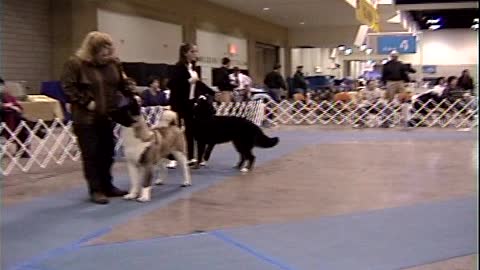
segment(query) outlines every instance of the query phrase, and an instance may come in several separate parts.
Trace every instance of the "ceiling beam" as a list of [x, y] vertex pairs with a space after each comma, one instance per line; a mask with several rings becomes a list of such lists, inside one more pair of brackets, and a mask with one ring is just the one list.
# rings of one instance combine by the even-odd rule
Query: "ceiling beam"
[[455, 3], [443, 3], [421, 4], [414, 4], [396, 5], [397, 10], [403, 10], [407, 11], [412, 10], [434, 10], [455, 9], [468, 9], [477, 8], [477, 10], [479, 6], [478, 2], [459, 2]]

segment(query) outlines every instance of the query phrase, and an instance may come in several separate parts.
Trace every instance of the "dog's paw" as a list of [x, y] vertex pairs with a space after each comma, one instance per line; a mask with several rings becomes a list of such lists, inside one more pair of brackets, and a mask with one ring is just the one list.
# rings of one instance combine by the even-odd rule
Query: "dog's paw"
[[248, 173], [249, 171], [249, 169], [247, 168], [244, 168], [240, 169], [240, 172], [244, 173]]
[[145, 202], [149, 202], [151, 199], [150, 198], [146, 196], [143, 196], [136, 199], [138, 200], [136, 201], [144, 203]]
[[137, 198], [138, 196], [137, 194], [133, 193], [128, 193], [128, 194], [123, 196], [124, 199], [127, 200], [132, 200]]
[[192, 185], [191, 183], [184, 183], [180, 186], [183, 187], [188, 187]]
[[164, 185], [164, 180], [158, 179], [156, 180], [155, 180], [154, 184], [157, 185]]

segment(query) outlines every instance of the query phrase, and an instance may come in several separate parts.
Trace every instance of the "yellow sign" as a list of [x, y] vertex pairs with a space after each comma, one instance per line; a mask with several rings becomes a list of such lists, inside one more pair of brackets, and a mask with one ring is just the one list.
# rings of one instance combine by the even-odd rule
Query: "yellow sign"
[[363, 24], [367, 25], [372, 28], [375, 32], [379, 32], [380, 30], [380, 17], [377, 11], [373, 5], [367, 0], [357, 0], [356, 16], [357, 20], [361, 22]]

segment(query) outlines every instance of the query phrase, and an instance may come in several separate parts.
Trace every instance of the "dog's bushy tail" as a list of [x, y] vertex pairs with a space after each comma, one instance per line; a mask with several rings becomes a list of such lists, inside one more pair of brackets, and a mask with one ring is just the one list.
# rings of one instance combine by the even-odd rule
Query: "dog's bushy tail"
[[255, 146], [263, 148], [271, 148], [275, 146], [279, 143], [279, 138], [277, 137], [273, 137], [271, 138], [265, 135], [261, 129], [259, 129], [255, 138]]

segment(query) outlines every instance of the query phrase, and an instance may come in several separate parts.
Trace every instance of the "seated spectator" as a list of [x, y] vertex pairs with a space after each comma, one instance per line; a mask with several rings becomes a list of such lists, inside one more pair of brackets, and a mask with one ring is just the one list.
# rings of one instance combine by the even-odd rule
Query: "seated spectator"
[[457, 76], [449, 76], [445, 86], [442, 86], [442, 82], [444, 82], [444, 78], [442, 77], [438, 79], [435, 87], [423, 93], [412, 96], [412, 110], [417, 113], [413, 118], [409, 120], [408, 124], [410, 127], [415, 126], [421, 121], [420, 118], [422, 116], [426, 116], [429, 112], [431, 110], [436, 108], [438, 104], [442, 104], [441, 108], [448, 108], [448, 104], [441, 102], [445, 99], [453, 99], [451, 94], [458, 90], [457, 85]]
[[149, 88], [143, 91], [142, 96], [141, 94], [142, 100], [142, 104], [147, 107], [150, 106], [166, 106], [168, 105], [168, 101], [166, 95], [166, 94], [160, 87], [160, 79], [155, 77], [154, 77], [149, 80]]
[[[389, 110], [385, 109], [386, 105], [384, 98], [385, 94], [382, 90], [378, 88], [378, 83], [374, 80], [367, 80], [365, 88], [359, 91], [360, 98], [359, 102], [358, 113], [359, 119], [354, 126], [356, 128], [365, 126], [365, 118], [369, 113], [378, 114], [380, 113], [380, 117], [384, 117], [386, 114], [390, 114]], [[382, 127], [387, 127], [388, 125], [387, 121], [383, 121]]]
[[[1, 101], [0, 105], [1, 121], [6, 123], [7, 128], [12, 132], [10, 133], [4, 129], [2, 134], [7, 140], [11, 139], [12, 135], [16, 137], [18, 140], [13, 139], [13, 142], [16, 146], [16, 151], [15, 155], [24, 158], [28, 158], [31, 156], [26, 152], [30, 147], [28, 142], [29, 134], [28, 130], [26, 128], [22, 128], [17, 134], [13, 135], [23, 120], [25, 119], [22, 114], [23, 110], [22, 106], [18, 102], [16, 98], [11, 94], [9, 90], [5, 85], [4, 80], [0, 78]], [[44, 135], [39, 134], [42, 138]], [[21, 148], [23, 144], [24, 148]]]
[[466, 69], [465, 71], [464, 69], [458, 80], [458, 87], [461, 89], [469, 91], [472, 95], [474, 94], [473, 92], [474, 88], [473, 79], [470, 75], [470, 73], [468, 69]]

